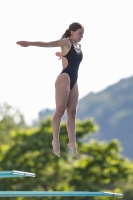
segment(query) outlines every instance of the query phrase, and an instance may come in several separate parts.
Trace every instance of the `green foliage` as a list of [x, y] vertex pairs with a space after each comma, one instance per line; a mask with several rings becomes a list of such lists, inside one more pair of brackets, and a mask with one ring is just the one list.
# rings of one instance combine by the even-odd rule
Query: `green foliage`
[[118, 179], [121, 180], [126, 180], [130, 179], [129, 173], [130, 174], [131, 173], [133, 165], [130, 164], [130, 161], [123, 158], [119, 155], [120, 150], [120, 146], [118, 141], [117, 140], [113, 140], [109, 143], [103, 142], [99, 142], [95, 140], [91, 140], [91, 142], [86, 144], [83, 144], [80, 151], [81, 151], [81, 155], [82, 155], [79, 161], [77, 161], [77, 165], [74, 169], [73, 178], [70, 183], [71, 186], [71, 184], [75, 186], [74, 189], [77, 190], [81, 189], [84, 190], [88, 190], [88, 184], [91, 191], [96, 191], [103, 188], [107, 188], [114, 189], [113, 185]]
[[127, 182], [123, 181], [125, 180], [121, 181], [118, 180], [115, 185], [117, 188], [119, 186], [123, 192], [124, 194], [123, 199], [121, 200], [133, 200], [133, 175], [132, 178]]
[[[120, 153], [121, 148], [119, 142], [115, 140], [108, 142], [100, 142], [93, 140], [87, 143], [83, 143], [83, 139], [87, 137], [98, 129], [93, 120], [87, 119], [83, 121], [77, 121], [76, 125], [77, 129], [77, 134], [78, 148], [80, 156], [78, 160], [75, 158], [70, 150], [66, 148], [67, 141], [68, 143], [67, 131], [64, 123], [61, 124], [60, 134], [61, 148], [61, 157], [59, 158], [53, 154], [51, 142], [52, 140], [51, 118], [48, 118], [40, 124], [39, 128], [28, 128], [25, 130], [19, 130], [12, 132], [12, 137], [13, 143], [9, 146], [0, 146], [0, 171], [16, 170], [25, 171], [36, 173], [36, 177], [17, 178], [1, 179], [0, 182], [0, 190], [18, 190], [33, 191], [37, 190], [54, 191], [115, 191], [121, 191], [120, 188], [115, 186], [115, 181], [126, 181], [130, 180], [133, 173], [133, 166], [130, 161], [122, 157]], [[78, 200], [80, 197], [55, 197], [44, 198], [43, 199], [65, 199]], [[99, 199], [91, 197], [91, 200], [97, 200]], [[86, 200], [86, 197], [81, 197], [82, 200]], [[110, 198], [103, 197], [106, 200], [110, 200]], [[16, 200], [20, 200], [23, 198], [16, 198]], [[0, 198], [4, 200], [9, 198]], [[101, 196], [100, 200], [104, 200]], [[33, 200], [36, 198], [31, 198], [29, 199]], [[114, 198], [115, 200], [119, 198]]]
[[11, 142], [11, 131], [14, 130], [18, 130], [18, 129], [26, 127], [23, 115], [22, 114], [17, 108], [13, 107], [10, 105], [6, 103], [2, 103], [4, 104], [0, 105], [0, 144], [9, 144], [7, 143]]

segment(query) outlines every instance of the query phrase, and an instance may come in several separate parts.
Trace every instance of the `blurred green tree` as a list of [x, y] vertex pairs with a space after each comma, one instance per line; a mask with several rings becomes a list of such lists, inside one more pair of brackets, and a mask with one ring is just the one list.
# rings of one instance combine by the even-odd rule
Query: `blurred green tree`
[[13, 130], [17, 130], [21, 128], [25, 129], [26, 125], [23, 114], [21, 113], [19, 109], [14, 107], [10, 105], [5, 102], [6, 103], [1, 104], [0, 107], [0, 144], [7, 144], [11, 142], [11, 131]]
[[[83, 142], [87, 136], [97, 131], [98, 128], [93, 119], [89, 119], [82, 121], [76, 121], [77, 133], [78, 148], [80, 156], [78, 160], [75, 158], [70, 150], [66, 146], [68, 141], [66, 128], [64, 123], [61, 124], [60, 132], [61, 150], [61, 157], [59, 158], [53, 154], [51, 143], [52, 139], [51, 117], [40, 123], [40, 126], [35, 128], [27, 128], [27, 130], [20, 130], [12, 132], [12, 139], [14, 142], [10, 145], [0, 145], [0, 171], [16, 170], [25, 171], [36, 173], [36, 178], [27, 177], [29, 178], [18, 178], [0, 179], [0, 190], [29, 190], [33, 191], [37, 190], [54, 191], [100, 191], [104, 190], [111, 191], [121, 191], [120, 189], [115, 187], [115, 181], [127, 181], [131, 179], [133, 166], [130, 161], [120, 155], [120, 143], [116, 140], [110, 141], [109, 143], [92, 140], [87, 143]], [[42, 198], [40, 199], [70, 199], [70, 197], [56, 197]], [[71, 197], [71, 199], [78, 200], [80, 197]], [[109, 200], [110, 198], [103, 197], [105, 200]], [[82, 197], [82, 200], [86, 200], [86, 197]], [[17, 200], [23, 199], [19, 197]], [[98, 199], [92, 197], [90, 199]], [[31, 198], [29, 199], [33, 200], [36, 198]], [[1, 198], [4, 200], [8, 198]], [[119, 198], [114, 198], [115, 200]]]

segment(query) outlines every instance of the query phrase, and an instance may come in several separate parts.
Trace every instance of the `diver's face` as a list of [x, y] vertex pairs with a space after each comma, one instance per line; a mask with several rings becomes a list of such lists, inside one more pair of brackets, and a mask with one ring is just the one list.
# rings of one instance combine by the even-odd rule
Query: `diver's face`
[[77, 29], [76, 31], [71, 31], [71, 36], [75, 42], [80, 42], [83, 37], [84, 31], [84, 29], [83, 28], [79, 28], [81, 29]]

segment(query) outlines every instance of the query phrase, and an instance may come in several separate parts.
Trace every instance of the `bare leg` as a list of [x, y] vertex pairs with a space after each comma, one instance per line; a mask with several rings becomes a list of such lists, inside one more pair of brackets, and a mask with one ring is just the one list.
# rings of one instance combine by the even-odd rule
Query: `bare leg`
[[68, 133], [69, 141], [68, 145], [66, 146], [72, 150], [75, 156], [75, 157], [79, 157], [78, 156], [76, 145], [76, 136], [75, 125], [75, 121], [76, 111], [78, 103], [78, 89], [77, 82], [75, 85], [70, 92], [70, 93], [67, 106], [67, 121], [66, 125]]
[[56, 94], [55, 92], [56, 108], [56, 110], [52, 120], [53, 138], [52, 144], [54, 153], [56, 155], [59, 157], [60, 157], [60, 146], [59, 139], [60, 125], [61, 119], [66, 109], [67, 105], [67, 103], [70, 91], [70, 79], [68, 75], [69, 74], [63, 73], [57, 79], [55, 85]]

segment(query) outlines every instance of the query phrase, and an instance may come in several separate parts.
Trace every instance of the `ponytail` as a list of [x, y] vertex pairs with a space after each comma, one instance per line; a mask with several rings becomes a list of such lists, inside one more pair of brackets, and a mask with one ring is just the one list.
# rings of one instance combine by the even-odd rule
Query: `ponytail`
[[67, 29], [62, 36], [61, 39], [70, 37], [71, 34], [69, 29]]
[[71, 35], [71, 31], [75, 31], [81, 28], [85, 28], [80, 24], [81, 23], [75, 22], [71, 24], [70, 23], [69, 27], [62, 36], [61, 39], [65, 38], [69, 38]]

